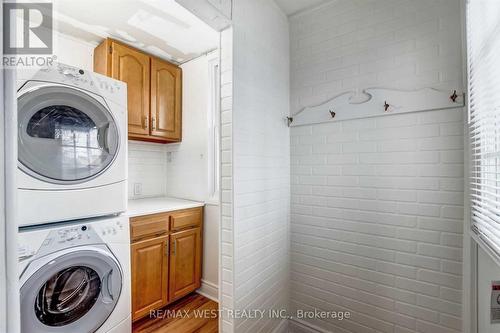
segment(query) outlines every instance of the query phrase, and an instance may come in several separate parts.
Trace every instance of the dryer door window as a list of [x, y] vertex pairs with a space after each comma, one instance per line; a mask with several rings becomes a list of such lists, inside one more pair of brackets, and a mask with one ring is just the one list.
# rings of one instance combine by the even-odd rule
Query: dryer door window
[[21, 325], [22, 333], [84, 332], [94, 332], [104, 323], [113, 311], [120, 296], [123, 277], [119, 265], [110, 252], [99, 250], [79, 250], [74, 247], [74, 251], [36, 264], [40, 266], [21, 286], [21, 308], [23, 319]]
[[23, 171], [35, 177], [48, 182], [61, 184], [74, 183], [80, 183], [93, 179], [111, 165], [119, 149], [119, 133], [113, 117], [105, 105], [89, 94], [79, 90], [61, 86], [46, 86], [24, 92], [18, 99], [18, 145], [20, 166]]

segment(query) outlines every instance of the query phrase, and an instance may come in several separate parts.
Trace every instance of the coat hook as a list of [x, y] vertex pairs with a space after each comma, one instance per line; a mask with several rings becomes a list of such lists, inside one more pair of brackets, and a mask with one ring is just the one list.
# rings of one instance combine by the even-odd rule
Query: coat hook
[[454, 90], [452, 96], [451, 94], [450, 99], [454, 102], [456, 102], [457, 96], [458, 98], [457, 92], [458, 91]]
[[385, 100], [384, 103], [384, 112], [387, 112], [390, 106]]
[[329, 110], [329, 112], [332, 118], [333, 118], [337, 115], [336, 114], [333, 110]]
[[293, 117], [286, 117], [287, 123], [289, 127], [293, 121]]

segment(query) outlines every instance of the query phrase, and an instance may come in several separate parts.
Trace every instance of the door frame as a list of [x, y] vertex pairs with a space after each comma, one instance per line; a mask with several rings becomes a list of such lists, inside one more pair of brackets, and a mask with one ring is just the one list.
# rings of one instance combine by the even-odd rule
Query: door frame
[[[0, 135], [0, 213], [0, 249], [0, 294], [0, 308], [7, 310], [0, 313], [0, 331], [16, 333], [20, 332], [20, 312], [17, 251], [16, 193], [17, 186], [15, 177], [17, 166], [17, 112], [11, 112], [17, 109], [16, 86], [16, 73], [14, 69], [6, 69], [2, 68], [0, 72], [0, 91], [2, 98], [0, 104], [0, 127], [4, 135]], [[0, 2], [0, 23], [3, 28], [3, 2]], [[3, 35], [0, 33], [0, 52], [3, 57]]]
[[471, 230], [471, 211], [470, 202], [469, 179], [471, 163], [468, 118], [469, 110], [467, 101], [470, 100], [468, 78], [469, 59], [467, 49], [467, 15], [466, 13], [468, 0], [461, 0], [460, 4], [461, 22], [463, 72], [462, 74], [463, 86], [466, 90], [466, 102], [463, 110], [464, 116], [464, 214], [463, 245], [462, 293], [462, 331], [465, 333], [478, 333], [477, 281], [478, 277], [478, 245]]

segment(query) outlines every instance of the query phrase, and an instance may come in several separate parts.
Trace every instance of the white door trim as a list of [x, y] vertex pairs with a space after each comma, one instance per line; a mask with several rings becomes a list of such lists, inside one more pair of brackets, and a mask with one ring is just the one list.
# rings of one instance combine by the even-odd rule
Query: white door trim
[[[16, 81], [16, 74], [14, 70], [6, 70], [2, 68], [0, 76], [0, 93], [2, 97], [0, 101], [0, 133], [4, 133], [0, 140], [0, 208], [0, 251], [2, 255], [0, 262], [2, 268], [0, 272], [0, 308], [5, 310], [0, 316], [0, 330], [15, 333], [20, 332], [20, 317], [18, 271], [17, 266], [17, 224], [15, 216], [16, 210], [16, 181], [15, 177], [17, 166], [17, 114]], [[0, 24], [3, 28], [3, 1], [0, 5]], [[3, 36], [0, 35], [0, 52], [3, 57]]]

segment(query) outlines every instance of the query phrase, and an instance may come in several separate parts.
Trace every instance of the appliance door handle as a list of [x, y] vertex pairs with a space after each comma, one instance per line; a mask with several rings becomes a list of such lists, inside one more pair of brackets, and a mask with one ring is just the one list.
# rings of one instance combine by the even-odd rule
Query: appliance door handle
[[103, 276], [101, 283], [101, 290], [103, 298], [103, 302], [107, 304], [111, 304], [114, 300], [114, 296], [112, 290], [112, 279], [113, 269], [110, 270], [110, 271]]
[[99, 128], [98, 133], [98, 142], [100, 147], [108, 153], [109, 153], [109, 139], [108, 141], [109, 129], [110, 125], [108, 122], [107, 124]]

